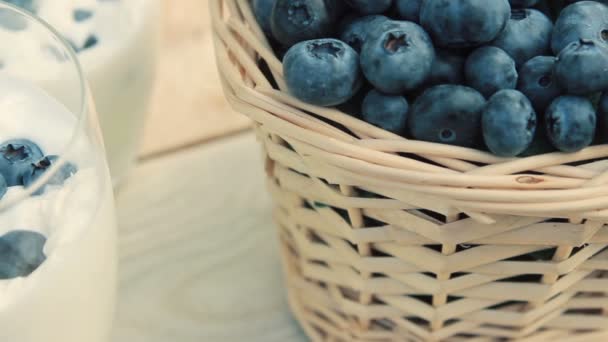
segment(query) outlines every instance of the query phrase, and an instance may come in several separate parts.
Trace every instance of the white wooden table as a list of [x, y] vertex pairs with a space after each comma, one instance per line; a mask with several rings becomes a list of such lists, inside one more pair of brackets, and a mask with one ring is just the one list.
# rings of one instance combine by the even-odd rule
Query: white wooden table
[[283, 287], [274, 226], [271, 221], [271, 206], [266, 192], [260, 150], [252, 134], [244, 131], [251, 125], [245, 117], [230, 110], [223, 97], [215, 67], [206, 0], [163, 0], [164, 27], [162, 51], [158, 68], [158, 80], [138, 165], [117, 197], [120, 243], [120, 279], [117, 317], [112, 342], [162, 342], [241, 341], [286, 342], [306, 340], [288, 310]]
[[288, 311], [283, 287], [274, 228], [271, 219], [271, 206], [265, 188], [260, 151], [252, 133], [245, 133], [147, 160], [139, 165], [117, 197], [120, 243], [120, 278], [117, 319], [113, 342], [159, 342], [244, 341], [285, 342], [306, 340]]

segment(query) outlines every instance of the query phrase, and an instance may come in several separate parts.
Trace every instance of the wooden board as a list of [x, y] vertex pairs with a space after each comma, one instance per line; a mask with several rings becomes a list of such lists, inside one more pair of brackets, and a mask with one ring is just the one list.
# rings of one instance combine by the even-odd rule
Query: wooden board
[[160, 60], [157, 70], [157, 80], [140, 155], [147, 156], [162, 153], [248, 128], [250, 123], [247, 118], [232, 111], [223, 96], [216, 68], [207, 0], [162, 0], [163, 26]]
[[245, 134], [147, 161], [139, 165], [117, 198], [118, 214], [120, 225], [120, 279], [118, 313], [113, 342], [166, 342], [235, 341], [285, 342], [306, 340], [288, 312], [276, 248], [275, 229], [271, 219], [271, 205], [265, 189], [260, 150], [252, 134]]

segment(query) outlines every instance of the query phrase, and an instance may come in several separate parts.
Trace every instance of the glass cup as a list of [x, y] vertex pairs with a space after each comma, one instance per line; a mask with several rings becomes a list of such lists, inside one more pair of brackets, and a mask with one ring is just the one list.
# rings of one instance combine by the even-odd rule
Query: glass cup
[[127, 0], [79, 2], [72, 0], [9, 0], [32, 12], [53, 26], [74, 48], [88, 80], [96, 104], [113, 182], [116, 186], [123, 181], [134, 163], [143, 132], [143, 128], [154, 83], [159, 44], [160, 0]]
[[38, 342], [47, 341], [76, 342], [108, 342], [115, 308], [116, 280], [116, 227], [112, 186], [92, 97], [75, 53], [59, 33], [42, 21], [11, 5], [0, 3], [0, 142], [0, 279], [0, 341]]

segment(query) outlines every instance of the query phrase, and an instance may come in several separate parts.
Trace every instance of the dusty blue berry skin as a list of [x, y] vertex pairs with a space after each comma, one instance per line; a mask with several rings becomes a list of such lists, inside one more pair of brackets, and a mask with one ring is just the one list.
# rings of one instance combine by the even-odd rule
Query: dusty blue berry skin
[[414, 23], [405, 21], [397, 22], [382, 23], [382, 29], [376, 32], [364, 43], [361, 53], [361, 64], [363, 72], [370, 83], [377, 89], [388, 94], [400, 94], [418, 87], [426, 80], [430, 73], [435, 56], [435, 52], [431, 39], [421, 27]]
[[395, 95], [387, 95], [375, 90], [371, 90], [366, 96], [362, 105], [362, 119], [367, 122], [374, 125], [396, 134], [401, 134], [405, 131], [409, 106], [408, 102], [403, 96]]
[[[520, 154], [521, 157], [526, 157], [545, 154], [557, 151], [552, 144], [547, 136], [544, 121], [542, 120], [538, 120], [535, 135], [531, 143], [525, 151]], [[537, 119], [540, 119], [540, 114], [537, 113]]]
[[557, 80], [560, 85], [568, 94], [583, 95], [601, 91], [608, 89], [608, 46], [595, 40], [588, 40], [582, 39], [579, 41], [573, 42], [561, 51], [557, 58], [554, 71]]
[[395, 7], [397, 14], [400, 19], [414, 22], [418, 23], [420, 20], [420, 13], [422, 4], [424, 0], [395, 0]]
[[13, 279], [19, 277], [25, 277], [29, 275], [39, 267], [46, 259], [43, 249], [46, 242], [46, 237], [39, 233], [31, 231], [19, 230], [14, 230], [0, 237], [0, 280]]
[[537, 56], [526, 62], [519, 70], [519, 79], [517, 89], [528, 97], [537, 113], [543, 113], [553, 100], [563, 93], [557, 82], [553, 74], [555, 62], [555, 57], [549, 56]]
[[540, 1], [538, 0], [509, 0], [510, 4], [512, 8], [526, 8], [534, 6]]
[[533, 140], [537, 124], [537, 116], [530, 102], [525, 95], [516, 90], [501, 90], [492, 96], [486, 104], [482, 112], [482, 130], [485, 143], [489, 150], [496, 155], [503, 157], [513, 157], [518, 155], [526, 150]]
[[464, 74], [464, 67], [466, 59], [465, 57], [453, 51], [445, 50], [436, 50], [436, 56], [429, 76], [425, 85], [454, 84], [463, 84], [465, 79]]
[[387, 17], [380, 15], [370, 15], [366, 16], [353, 18], [347, 18], [345, 23], [341, 26], [339, 37], [341, 40], [351, 46], [356, 51], [360, 53], [363, 45], [373, 31], [377, 29], [379, 25], [389, 20]]
[[556, 98], [549, 107], [545, 115], [545, 122], [547, 134], [552, 144], [558, 149], [563, 152], [576, 152], [590, 145], [594, 138], [596, 127], [596, 113], [590, 100], [585, 97], [567, 95]]
[[253, 12], [259, 25], [268, 38], [272, 36], [271, 20], [272, 12], [276, 0], [252, 0], [252, 6]]
[[511, 10], [508, 0], [425, 0], [422, 5], [420, 16], [420, 22], [432, 37], [434, 42], [441, 47], [467, 47], [478, 46], [490, 42], [496, 38], [505, 27], [509, 19]]
[[468, 57], [465, 66], [465, 75], [468, 85], [475, 89], [488, 98], [498, 91], [504, 89], [515, 89], [517, 84], [518, 78], [515, 62], [506, 52], [499, 48], [492, 46], [486, 46], [477, 49]]
[[410, 134], [414, 139], [433, 142], [468, 147], [474, 147], [479, 144], [481, 132], [481, 112], [486, 102], [483, 96], [472, 88], [458, 85], [440, 85], [428, 89], [415, 101], [408, 115], [408, 129]]
[[380, 14], [387, 11], [391, 7], [393, 0], [344, 0], [351, 8], [360, 13], [369, 15], [370, 14]]
[[291, 46], [302, 41], [325, 37], [329, 36], [333, 28], [335, 18], [329, 12], [326, 2], [323, 0], [276, 0], [272, 13], [271, 20], [271, 29], [274, 38], [282, 44], [286, 46]]
[[31, 164], [43, 157], [43, 153], [38, 145], [31, 141], [26, 139], [13, 139], [5, 142], [0, 145], [0, 172], [6, 181], [8, 186], [17, 186], [22, 185], [22, 176], [28, 171]]
[[299, 43], [290, 48], [283, 60], [283, 67], [285, 80], [290, 93], [297, 98], [308, 103], [321, 106], [334, 106], [346, 102], [357, 92], [362, 83], [362, 79], [359, 64], [359, 56], [353, 49], [344, 42], [334, 39], [319, 39]]
[[[44, 175], [51, 166], [59, 161], [59, 156], [55, 155], [51, 155], [45, 157], [38, 161], [31, 164], [27, 172], [24, 173], [23, 178], [23, 184], [25, 188], [29, 187], [37, 180]], [[33, 194], [37, 196], [43, 194], [47, 185], [54, 185], [59, 186], [63, 185], [66, 180], [78, 172], [77, 166], [69, 162], [67, 162], [46, 182], [47, 183]]]
[[608, 39], [608, 6], [596, 1], [581, 1], [567, 7], [561, 11], [554, 27], [551, 45], [554, 54], [557, 55], [570, 44], [581, 39], [590, 40], [596, 40], [606, 44]]
[[492, 45], [499, 47], [509, 54], [514, 60], [518, 67], [530, 59], [536, 56], [549, 54], [552, 31], [553, 25], [550, 19], [540, 11], [533, 9], [516, 9], [511, 12], [511, 17], [506, 27], [492, 43]]

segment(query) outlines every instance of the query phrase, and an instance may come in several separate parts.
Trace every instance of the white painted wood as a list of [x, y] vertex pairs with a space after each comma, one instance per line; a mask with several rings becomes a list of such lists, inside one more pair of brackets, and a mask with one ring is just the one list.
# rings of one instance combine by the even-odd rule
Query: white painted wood
[[245, 134], [142, 163], [134, 172], [127, 186], [121, 190], [117, 200], [120, 226], [120, 278], [117, 320], [113, 342], [276, 341], [286, 342], [306, 340], [289, 313], [282, 284], [275, 229], [271, 219], [271, 204], [266, 192], [260, 150], [252, 134]]

